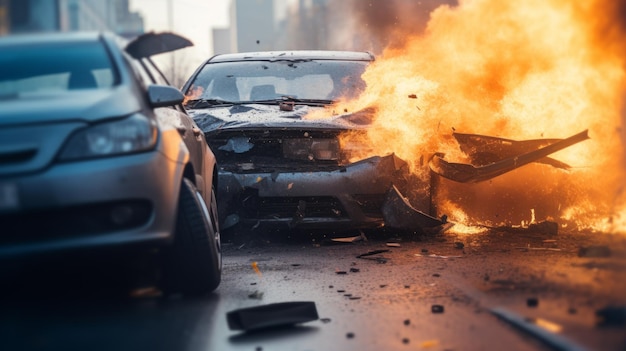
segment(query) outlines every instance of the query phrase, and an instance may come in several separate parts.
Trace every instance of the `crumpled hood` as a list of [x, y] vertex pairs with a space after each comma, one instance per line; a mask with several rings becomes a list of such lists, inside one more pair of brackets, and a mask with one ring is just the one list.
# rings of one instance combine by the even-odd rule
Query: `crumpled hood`
[[[281, 111], [278, 105], [254, 104], [246, 104], [221, 107], [194, 109], [189, 109], [189, 113], [204, 132], [209, 132], [217, 130], [232, 130], [255, 129], [272, 128], [270, 129], [291, 128], [326, 129], [340, 130], [361, 129], [371, 122], [370, 118], [361, 113], [334, 115], [332, 107], [323, 107], [303, 105], [295, 105], [293, 111]], [[328, 111], [329, 118], [312, 120], [302, 118], [311, 112], [325, 109]]]

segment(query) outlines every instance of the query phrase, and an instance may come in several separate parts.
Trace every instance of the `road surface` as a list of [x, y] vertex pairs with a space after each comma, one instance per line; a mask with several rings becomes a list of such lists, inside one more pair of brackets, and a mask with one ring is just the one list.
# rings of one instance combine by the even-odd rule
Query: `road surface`
[[[317, 237], [286, 240], [264, 239], [224, 244], [223, 282], [214, 293], [204, 297], [161, 296], [153, 288], [118, 294], [106, 274], [89, 280], [67, 267], [55, 276], [50, 273], [10, 280], [1, 301], [0, 334], [4, 350], [547, 350], [555, 349], [588, 350], [626, 350], [626, 328], [622, 322], [601, 326], [596, 312], [604, 307], [626, 307], [626, 239], [607, 235], [561, 234], [554, 236], [532, 233], [491, 232], [471, 235], [450, 234], [426, 238], [380, 235], [352, 243], [337, 243]], [[248, 333], [229, 330], [225, 313], [241, 308], [289, 301], [314, 301], [320, 319], [294, 326]], [[115, 256], [100, 266], [100, 272], [115, 272]], [[376, 250], [389, 250], [373, 255], [356, 257]], [[581, 248], [595, 247], [601, 250], [581, 252]]]

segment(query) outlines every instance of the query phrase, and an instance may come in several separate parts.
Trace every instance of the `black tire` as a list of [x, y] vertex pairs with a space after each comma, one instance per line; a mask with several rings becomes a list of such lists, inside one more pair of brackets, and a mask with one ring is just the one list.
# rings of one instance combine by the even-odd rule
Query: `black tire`
[[193, 183], [186, 178], [181, 185], [175, 233], [173, 245], [164, 249], [162, 264], [162, 287], [165, 293], [181, 293], [191, 295], [197, 295], [209, 293], [217, 288], [221, 280], [221, 248], [219, 226], [217, 220], [217, 208], [214, 189], [211, 193], [210, 205], [208, 208], [199, 192]]

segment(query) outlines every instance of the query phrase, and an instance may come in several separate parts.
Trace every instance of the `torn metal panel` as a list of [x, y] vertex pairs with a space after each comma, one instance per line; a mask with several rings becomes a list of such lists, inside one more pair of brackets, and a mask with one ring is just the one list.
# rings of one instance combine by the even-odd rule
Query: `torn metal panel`
[[[472, 164], [478, 166], [482, 166], [539, 149], [563, 140], [564, 139], [542, 139], [518, 141], [514, 140], [496, 137], [473, 134], [455, 133], [452, 134], [459, 144], [461, 150], [470, 157]], [[551, 165], [557, 168], [568, 169], [571, 167], [560, 161], [548, 157], [544, 157], [535, 161], [536, 162]]]
[[420, 228], [429, 228], [441, 226], [445, 223], [441, 220], [424, 213], [414, 208], [405, 197], [402, 196], [394, 184], [387, 193], [387, 195], [382, 210], [383, 217], [385, 221], [385, 225], [391, 227], [399, 229], [412, 230]]
[[565, 139], [559, 140], [539, 149], [515, 156], [512, 156], [502, 160], [481, 166], [475, 166], [470, 164], [450, 163], [444, 160], [441, 155], [435, 155], [431, 160], [429, 166], [433, 172], [445, 178], [455, 181], [465, 183], [471, 183], [483, 181], [490, 179], [508, 172], [532, 162], [535, 162], [553, 153], [580, 142], [588, 139], [588, 130], [582, 132]]

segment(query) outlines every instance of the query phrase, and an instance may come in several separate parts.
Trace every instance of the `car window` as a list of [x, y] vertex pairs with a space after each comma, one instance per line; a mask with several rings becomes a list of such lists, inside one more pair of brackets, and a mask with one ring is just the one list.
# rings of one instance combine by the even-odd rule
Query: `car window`
[[139, 61], [127, 55], [124, 56], [131, 65], [134, 72], [137, 77], [138, 81], [139, 79], [145, 88], [151, 84], [156, 84], [151, 76], [145, 69]]
[[212, 63], [206, 64], [196, 77], [186, 94], [195, 98], [206, 99], [218, 99], [230, 101], [255, 101], [279, 98], [285, 95], [301, 99], [320, 99], [335, 100], [343, 97], [350, 98], [357, 96], [364, 89], [365, 83], [360, 77], [368, 63], [361, 61], [345, 61], [319, 60], [317, 61], [255, 61]]
[[148, 72], [151, 76], [156, 84], [166, 85], [170, 85], [169, 83], [162, 73], [155, 65], [151, 60], [147, 58], [143, 58], [141, 61], [143, 66]]
[[116, 72], [103, 43], [96, 41], [76, 43], [57, 43], [53, 42], [3, 46], [0, 50], [0, 95], [21, 95], [34, 92], [62, 91], [86, 89], [100, 89], [109, 88], [117, 84]]

